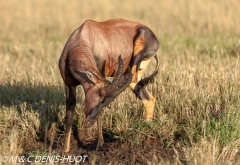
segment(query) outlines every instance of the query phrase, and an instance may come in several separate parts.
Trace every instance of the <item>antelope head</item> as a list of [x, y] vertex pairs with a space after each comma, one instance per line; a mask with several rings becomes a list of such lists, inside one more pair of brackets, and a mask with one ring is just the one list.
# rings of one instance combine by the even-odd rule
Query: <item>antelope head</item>
[[[94, 76], [88, 76], [88, 78], [91, 82], [93, 85], [89, 89], [85, 91], [85, 119], [83, 123], [84, 127], [91, 127], [95, 122], [99, 115], [101, 115], [103, 111], [103, 108], [107, 106], [110, 103], [123, 91], [127, 88], [130, 83], [132, 79], [132, 75], [129, 66], [124, 76], [123, 73], [124, 64], [121, 58], [121, 56], [119, 56], [118, 61], [119, 65], [118, 66], [118, 70], [115, 77], [112, 82], [111, 82], [106, 79], [102, 79], [101, 82], [102, 86], [100, 87], [97, 86], [96, 80], [92, 78]], [[98, 82], [99, 84], [99, 79]]]

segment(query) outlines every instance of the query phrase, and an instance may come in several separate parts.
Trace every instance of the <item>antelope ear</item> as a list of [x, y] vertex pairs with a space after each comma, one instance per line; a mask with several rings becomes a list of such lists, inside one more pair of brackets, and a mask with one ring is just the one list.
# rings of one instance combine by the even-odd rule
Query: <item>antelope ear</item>
[[84, 79], [90, 83], [93, 83], [91, 84], [96, 85], [99, 80], [99, 77], [95, 74], [91, 72], [87, 71], [83, 72], [78, 72]]
[[96, 85], [96, 84], [98, 80], [97, 76], [93, 73], [88, 71], [85, 71], [86, 76], [86, 80], [89, 81], [95, 85]]

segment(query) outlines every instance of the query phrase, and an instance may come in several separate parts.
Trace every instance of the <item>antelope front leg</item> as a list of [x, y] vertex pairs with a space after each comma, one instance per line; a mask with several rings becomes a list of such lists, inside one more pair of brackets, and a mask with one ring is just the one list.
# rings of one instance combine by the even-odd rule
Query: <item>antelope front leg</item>
[[67, 86], [67, 84], [65, 88], [66, 90], [66, 99], [67, 97], [66, 102], [66, 130], [64, 144], [64, 152], [69, 152], [70, 146], [70, 141], [72, 125], [73, 121], [74, 113], [76, 105], [76, 87]]
[[97, 150], [101, 147], [103, 146], [104, 142], [102, 131], [102, 116], [100, 115], [97, 120], [98, 134], [98, 138], [96, 150]]

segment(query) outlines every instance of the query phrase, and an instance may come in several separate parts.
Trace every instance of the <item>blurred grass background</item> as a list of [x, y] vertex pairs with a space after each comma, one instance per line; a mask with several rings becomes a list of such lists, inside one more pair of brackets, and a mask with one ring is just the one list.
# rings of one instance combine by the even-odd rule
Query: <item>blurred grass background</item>
[[[240, 81], [240, 68], [239, 64], [240, 48], [240, 3], [236, 0], [197, 0], [193, 1], [187, 0], [171, 0], [167, 1], [159, 0], [146, 1], [142, 0], [123, 1], [111, 0], [93, 1], [81, 1], [73, 0], [67, 2], [63, 0], [51, 1], [24, 0], [20, 2], [15, 0], [0, 1], [0, 64], [1, 68], [0, 75], [0, 137], [0, 155], [7, 155], [20, 154], [24, 151], [23, 141], [32, 136], [37, 141], [43, 142], [45, 125], [49, 122], [54, 122], [61, 126], [64, 122], [65, 110], [65, 100], [63, 84], [58, 69], [58, 60], [65, 44], [71, 33], [87, 19], [102, 21], [113, 18], [122, 18], [140, 22], [150, 27], [159, 39], [161, 46], [158, 52], [161, 64], [158, 77], [148, 88], [157, 99], [155, 116], [155, 120], [148, 124], [144, 122], [144, 109], [140, 101], [136, 99], [129, 89], [123, 94], [105, 110], [103, 128], [109, 130], [120, 134], [121, 138], [127, 140], [128, 134], [133, 134], [133, 139], [140, 139], [136, 143], [141, 143], [146, 138], [145, 134], [160, 139], [163, 148], [173, 148], [175, 152], [175, 159], [168, 161], [156, 158], [148, 161], [163, 164], [221, 164], [235, 164], [240, 163], [240, 119]], [[80, 87], [75, 125], [79, 128], [81, 122], [84, 96]], [[45, 150], [36, 146], [33, 150]]]

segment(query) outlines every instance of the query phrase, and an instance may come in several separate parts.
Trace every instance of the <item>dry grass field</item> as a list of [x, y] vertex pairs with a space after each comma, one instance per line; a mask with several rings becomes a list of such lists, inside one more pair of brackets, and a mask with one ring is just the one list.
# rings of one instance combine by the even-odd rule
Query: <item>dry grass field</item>
[[[83, 129], [81, 125], [84, 95], [80, 86], [78, 90], [77, 108], [73, 128], [75, 132], [72, 137], [72, 149], [68, 155], [89, 155], [85, 164], [193, 164], [201, 165], [240, 164], [240, 24], [240, 4], [238, 0], [191, 0], [154, 0], [150, 1], [140, 0], [125, 1], [107, 0], [98, 1], [74, 0], [70, 1], [26, 0], [21, 1], [9, 0], [0, 2], [0, 81], [0, 164], [22, 164], [8, 160], [12, 156], [19, 156], [32, 157], [32, 161], [38, 156], [59, 155], [64, 133], [65, 102], [64, 87], [58, 68], [58, 60], [65, 44], [71, 33], [87, 19], [91, 19], [101, 21], [117, 17], [141, 22], [149, 26], [159, 39], [161, 46], [158, 52], [160, 59], [160, 67], [158, 76], [148, 88], [157, 99], [154, 120], [148, 123], [144, 121], [144, 107], [129, 88], [105, 109], [103, 120], [104, 137], [106, 142], [102, 150], [98, 151], [93, 150], [95, 142], [80, 143], [78, 133]], [[47, 150], [51, 137], [54, 141], [52, 153]], [[8, 162], [3, 161], [7, 156]]]

